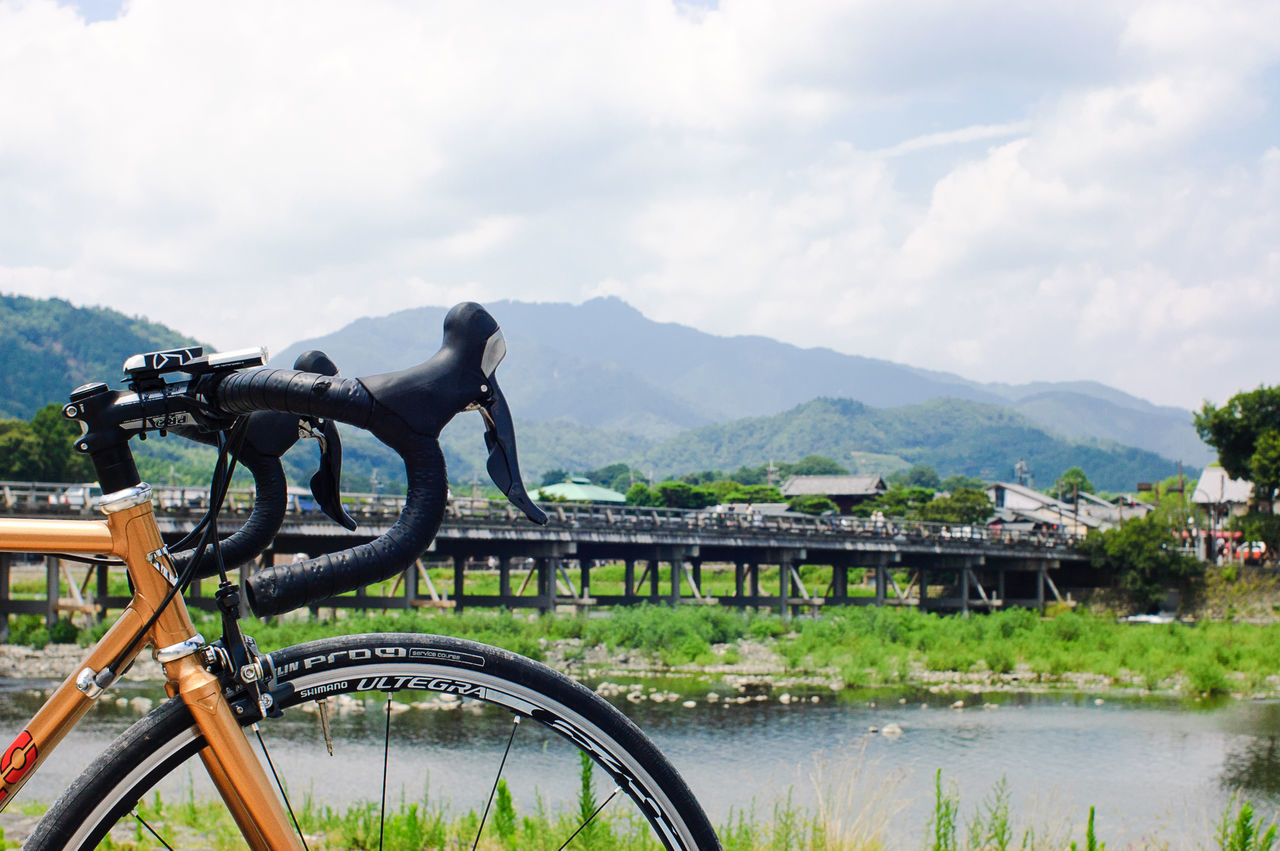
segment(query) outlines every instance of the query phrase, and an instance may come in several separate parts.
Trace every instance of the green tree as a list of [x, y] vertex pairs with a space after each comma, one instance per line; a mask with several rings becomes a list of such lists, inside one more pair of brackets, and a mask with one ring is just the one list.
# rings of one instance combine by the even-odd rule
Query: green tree
[[661, 504], [667, 507], [693, 509], [706, 507], [714, 503], [715, 496], [714, 491], [708, 488], [696, 488], [687, 482], [670, 480], [659, 483], [656, 488], [661, 500]]
[[540, 487], [548, 486], [561, 483], [567, 481], [570, 475], [566, 470], [559, 468], [555, 468], [544, 472], [540, 482]]
[[934, 500], [935, 490], [925, 487], [904, 487], [899, 485], [892, 487], [879, 497], [859, 503], [853, 507], [852, 512], [855, 516], [868, 517], [877, 510], [889, 517], [900, 517], [915, 516], [919, 509]]
[[890, 484], [899, 485], [909, 488], [926, 488], [936, 492], [941, 486], [941, 480], [934, 468], [927, 465], [917, 464], [906, 470], [893, 473], [890, 477]]
[[[1275, 479], [1263, 483], [1254, 478], [1254, 460], [1259, 451], [1260, 440], [1266, 435], [1280, 431], [1280, 387], [1261, 386], [1255, 390], [1236, 394], [1220, 409], [1208, 402], [1194, 416], [1194, 425], [1202, 440], [1217, 450], [1220, 463], [1231, 477], [1254, 480], [1256, 496], [1269, 497], [1279, 482]], [[1258, 461], [1259, 471], [1269, 474], [1276, 469], [1274, 443], [1268, 440]]]
[[1084, 545], [1094, 565], [1111, 573], [1119, 590], [1124, 593], [1135, 608], [1146, 611], [1158, 607], [1170, 587], [1187, 590], [1203, 576], [1204, 566], [1197, 560], [1181, 553], [1180, 540], [1172, 523], [1153, 512], [1144, 517], [1130, 519], [1119, 526], [1102, 532], [1091, 531]]
[[1249, 460], [1250, 477], [1259, 496], [1272, 494], [1280, 485], [1280, 431], [1270, 431], [1262, 434], [1257, 439], [1254, 452]]
[[810, 454], [802, 458], [794, 464], [782, 466], [786, 468], [786, 473], [790, 475], [848, 475], [848, 470], [840, 465], [835, 461], [827, 457], [815, 454]]
[[995, 508], [984, 491], [968, 488], [962, 488], [949, 496], [932, 500], [920, 506], [915, 513], [918, 519], [933, 522], [953, 523], [970, 525], [982, 523], [991, 516]]
[[655, 507], [663, 504], [660, 494], [643, 482], [635, 482], [626, 493], [626, 501], [628, 505], [643, 507]]
[[43, 480], [58, 482], [73, 482], [94, 479], [92, 464], [87, 455], [76, 452], [72, 446], [81, 433], [78, 422], [65, 418], [62, 413], [62, 404], [51, 403], [44, 406], [33, 415], [31, 422], [31, 430], [40, 441], [45, 462]]
[[766, 485], [751, 485], [747, 486], [739, 486], [726, 495], [725, 502], [742, 503], [779, 503], [785, 501], [781, 492], [777, 487]]
[[1084, 470], [1078, 466], [1072, 466], [1063, 472], [1055, 485], [1054, 491], [1060, 490], [1063, 498], [1072, 498], [1076, 491], [1092, 494], [1095, 489]]
[[788, 502], [788, 509], [810, 515], [820, 515], [826, 512], [837, 512], [839, 507], [827, 497], [818, 495], [800, 495], [791, 498]]
[[32, 431], [27, 423], [20, 421], [1, 421], [0, 426], [0, 479], [24, 481], [32, 481], [43, 480], [44, 464], [42, 443]]
[[982, 479], [961, 474], [954, 474], [942, 480], [940, 489], [954, 494], [961, 489], [984, 490], [986, 484]]

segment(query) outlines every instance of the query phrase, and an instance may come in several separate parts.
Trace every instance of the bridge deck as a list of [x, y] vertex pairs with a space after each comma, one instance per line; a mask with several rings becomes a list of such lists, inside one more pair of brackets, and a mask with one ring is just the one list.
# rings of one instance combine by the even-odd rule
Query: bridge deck
[[[823, 517], [544, 503], [551, 522], [539, 528], [506, 503], [462, 498], [451, 500], [440, 531], [428, 552], [392, 584], [320, 602], [316, 607], [399, 608], [526, 607], [550, 612], [559, 606], [585, 607], [656, 602], [768, 607], [784, 613], [827, 605], [913, 605], [931, 609], [961, 610], [1044, 605], [1046, 599], [1062, 596], [1059, 587], [1097, 584], [1074, 540], [1065, 534], [999, 532], [983, 526]], [[403, 497], [348, 493], [343, 501], [360, 526], [352, 533], [327, 520], [307, 497], [291, 497], [289, 513], [271, 548], [257, 564], [336, 551], [378, 537], [392, 525], [403, 506]], [[106, 568], [73, 568], [49, 558], [44, 569], [47, 585], [64, 589], [42, 599], [18, 600], [9, 592], [12, 557], [0, 553], [0, 615], [37, 611], [51, 618], [69, 608], [99, 615], [128, 601], [112, 594]], [[0, 482], [0, 514], [55, 517], [96, 516], [90, 508], [54, 503], [61, 487]], [[166, 541], [176, 541], [205, 514], [207, 494], [194, 488], [157, 487], [157, 517]], [[224, 508], [222, 526], [232, 528], [252, 507], [252, 491], [232, 491]], [[190, 597], [196, 606], [212, 605], [197, 586]], [[90, 574], [73, 581], [75, 572]]]

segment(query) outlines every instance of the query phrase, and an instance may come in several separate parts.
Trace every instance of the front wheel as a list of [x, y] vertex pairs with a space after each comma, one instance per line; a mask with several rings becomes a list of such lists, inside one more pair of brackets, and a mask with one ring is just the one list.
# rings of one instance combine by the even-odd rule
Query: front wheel
[[[528, 841], [519, 831], [538, 832], [540, 847], [570, 847], [593, 836], [592, 847], [721, 848], [709, 821], [679, 774], [644, 733], [609, 703], [576, 682], [540, 664], [495, 647], [449, 637], [403, 634], [368, 634], [324, 639], [271, 653], [280, 689], [275, 692], [284, 717], [261, 722], [264, 739], [310, 847], [316, 847], [316, 814], [326, 813], [347, 829], [373, 831], [372, 847], [394, 848], [388, 828], [399, 811], [413, 813], [412, 847], [435, 847], [465, 838], [465, 847], [513, 848]], [[139, 803], [169, 775], [180, 775], [178, 798], [189, 795], [190, 776], [204, 771], [195, 756], [204, 743], [181, 700], [171, 700], [138, 722], [114, 742], [48, 811], [25, 848], [96, 848], [109, 834], [150, 841], [136, 817]], [[613, 780], [610, 789], [594, 789], [589, 776], [593, 765]], [[513, 824], [512, 795], [520, 798], [523, 817]]]

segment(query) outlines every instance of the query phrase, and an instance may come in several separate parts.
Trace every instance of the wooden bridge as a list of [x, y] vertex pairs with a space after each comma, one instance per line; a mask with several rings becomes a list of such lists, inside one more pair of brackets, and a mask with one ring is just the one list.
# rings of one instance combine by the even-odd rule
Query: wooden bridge
[[[736, 511], [726, 512], [544, 503], [551, 521], [544, 527], [532, 524], [505, 502], [454, 497], [431, 549], [396, 581], [324, 601], [314, 606], [375, 609], [501, 607], [552, 611], [559, 607], [630, 605], [643, 602], [712, 604], [771, 608], [783, 614], [830, 605], [911, 605], [930, 610], [966, 611], [1014, 606], [1037, 607], [1099, 582], [1073, 539], [1061, 532], [995, 532], [987, 527]], [[308, 494], [291, 495], [287, 517], [261, 564], [337, 551], [379, 536], [393, 524], [403, 506], [402, 497], [347, 493], [342, 500], [360, 527], [351, 533], [321, 515]], [[67, 610], [101, 613], [127, 604], [127, 598], [110, 594], [109, 569], [46, 558], [43, 564], [47, 585], [61, 590], [42, 599], [18, 599], [10, 591], [15, 558], [0, 553], [0, 615], [34, 611], [52, 618]], [[62, 486], [0, 482], [0, 515], [67, 517], [96, 515], [92, 508], [58, 503]], [[196, 488], [156, 487], [157, 517], [167, 542], [188, 533], [204, 514], [208, 494]], [[252, 491], [231, 491], [220, 524], [229, 530], [252, 509]], [[213, 605], [198, 583], [188, 596], [195, 606]]]

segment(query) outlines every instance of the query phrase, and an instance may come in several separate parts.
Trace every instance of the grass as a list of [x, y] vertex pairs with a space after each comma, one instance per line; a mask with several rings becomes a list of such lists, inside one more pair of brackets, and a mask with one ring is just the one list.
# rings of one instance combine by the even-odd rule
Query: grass
[[[645, 605], [609, 609], [607, 616], [566, 615], [540, 616], [491, 610], [443, 611], [320, 610], [319, 616], [305, 612], [248, 627], [263, 647], [278, 647], [331, 634], [376, 631], [437, 632], [494, 644], [534, 658], [544, 658], [546, 642], [567, 638], [616, 651], [647, 653], [660, 666], [720, 664], [735, 657], [734, 645], [749, 640], [768, 640], [791, 671], [836, 674], [849, 686], [900, 684], [925, 671], [1000, 676], [1018, 672], [1050, 682], [1070, 673], [1098, 675], [1119, 684], [1156, 689], [1178, 688], [1195, 695], [1274, 693], [1280, 659], [1271, 649], [1280, 644], [1280, 625], [1205, 620], [1198, 624], [1128, 625], [1109, 616], [1066, 609], [1050, 610], [1051, 618], [1021, 608], [967, 617], [922, 613], [910, 607], [831, 607], [814, 616], [785, 621], [772, 614], [710, 606]], [[38, 615], [12, 618], [11, 642], [33, 645], [77, 639], [69, 621], [47, 630]], [[605, 595], [621, 588], [623, 565], [608, 565], [593, 569], [591, 591]], [[497, 574], [481, 571], [467, 575], [470, 591], [496, 591]], [[704, 571], [706, 594], [719, 593], [716, 583], [733, 583], [731, 571]], [[821, 568], [805, 567], [802, 572], [812, 593], [823, 592]], [[206, 637], [221, 632], [215, 616], [193, 612]], [[82, 643], [101, 634], [105, 626], [80, 632]], [[729, 654], [713, 653], [713, 645], [730, 645]], [[669, 589], [669, 575], [663, 575], [659, 586]]]
[[[1014, 812], [1006, 784], [1000, 780], [966, 818], [959, 795], [938, 769], [932, 810], [925, 825], [901, 821], [901, 801], [892, 793], [868, 797], [850, 790], [862, 778], [858, 769], [828, 785], [846, 788], [845, 803], [837, 812], [820, 803], [815, 810], [795, 804], [793, 789], [780, 794], [762, 817], [754, 807], [733, 813], [716, 828], [726, 851], [878, 851], [888, 846], [922, 845], [932, 851], [998, 851], [1070, 848], [1074, 851], [1105, 851], [1105, 826], [1099, 826], [1093, 806], [1083, 826], [1066, 815], [1055, 824], [1035, 824]], [[376, 802], [359, 802], [344, 808], [327, 807], [308, 799], [296, 805], [299, 820], [310, 848], [442, 849], [473, 846], [494, 851], [555, 849], [576, 830], [570, 849], [655, 849], [659, 847], [632, 809], [612, 802], [595, 815], [598, 792], [590, 760], [583, 762], [582, 787], [575, 802], [560, 809], [549, 809], [539, 795], [526, 807], [517, 806], [503, 782], [498, 784], [496, 802], [481, 831], [481, 815], [473, 811], [454, 814], [445, 802], [429, 799], [393, 802], [383, 818]], [[145, 821], [171, 840], [197, 839], [203, 848], [228, 849], [241, 847], [242, 841], [221, 802], [199, 801], [190, 792], [180, 800], [164, 800], [156, 793], [137, 807]], [[1214, 833], [1195, 844], [1225, 851], [1272, 851], [1278, 831], [1246, 801], [1237, 807], [1233, 798], [1221, 815]], [[104, 849], [146, 849], [159, 847], [139, 823], [127, 820], [113, 831]], [[1142, 847], [1165, 848], [1168, 840], [1150, 836]], [[1179, 841], [1195, 841], [1195, 837], [1179, 836]]]

